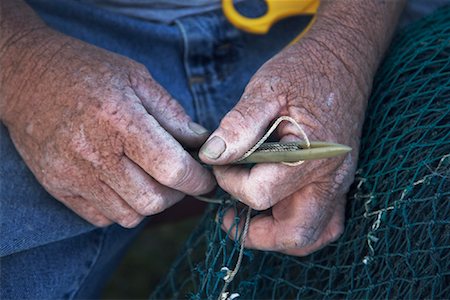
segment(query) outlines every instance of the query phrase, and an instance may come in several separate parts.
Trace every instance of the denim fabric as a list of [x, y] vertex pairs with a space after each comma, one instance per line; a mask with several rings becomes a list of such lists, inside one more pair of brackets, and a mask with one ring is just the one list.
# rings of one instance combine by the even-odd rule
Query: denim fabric
[[[175, 21], [183, 36], [184, 46], [184, 67], [187, 74], [195, 112], [194, 118], [209, 129], [215, 129], [218, 125], [220, 120], [238, 101], [247, 83], [260, 66], [284, 47], [294, 38], [309, 21], [309, 17], [298, 17], [285, 20], [275, 25], [267, 35], [251, 35], [235, 29], [226, 19], [222, 13], [203, 14], [201, 18], [192, 17]], [[260, 15], [266, 8], [257, 1], [247, 1], [238, 4], [238, 9], [247, 15]]]
[[[109, 277], [125, 248], [146, 223], [142, 223], [139, 228], [132, 230], [127, 230], [117, 225], [102, 229], [97, 229], [72, 238], [64, 239], [3, 257], [1, 261], [1, 299], [83, 299], [96, 298], [100, 296], [101, 288]], [[71, 224], [61, 224], [67, 226]]]
[[150, 0], [80, 0], [86, 3], [94, 4], [102, 8], [132, 17], [139, 18], [150, 21], [159, 22], [168, 24], [179, 18], [189, 16], [201, 14], [210, 11], [215, 10], [221, 7], [221, 0]]
[[[156, 80], [163, 86], [181, 103], [192, 118], [210, 129], [214, 129], [222, 117], [238, 100], [246, 84], [252, 75], [265, 61], [276, 53], [301, 31], [309, 18], [300, 17], [279, 22], [267, 36], [256, 36], [242, 33], [230, 25], [220, 11], [179, 19], [172, 25], [158, 24], [127, 17], [72, 0], [47, 1], [41, 0], [29, 0], [30, 4], [51, 27], [87, 42], [134, 59], [145, 65]], [[125, 247], [140, 228], [129, 230], [116, 225], [103, 229], [98, 229], [84, 221], [49, 195], [39, 184], [16, 152], [5, 127], [0, 124], [1, 156], [0, 165], [1, 237], [0, 243], [1, 265], [1, 299], [50, 298], [89, 298], [97, 296], [100, 287]], [[241, 10], [253, 13], [261, 12], [264, 8], [254, 1], [239, 4]]]

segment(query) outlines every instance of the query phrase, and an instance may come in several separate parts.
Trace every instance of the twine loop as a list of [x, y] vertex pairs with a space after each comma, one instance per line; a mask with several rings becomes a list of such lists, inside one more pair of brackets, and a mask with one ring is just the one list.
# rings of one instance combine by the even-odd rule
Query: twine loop
[[[223, 279], [225, 283], [219, 295], [218, 300], [232, 300], [241, 296], [237, 293], [232, 293], [231, 296], [227, 290], [229, 285], [233, 280], [237, 274], [240, 268], [242, 261], [244, 251], [245, 243], [248, 233], [251, 216], [252, 209], [248, 207], [243, 231], [239, 240], [240, 248], [237, 261], [234, 269], [232, 270], [225, 266], [221, 268], [221, 271], [226, 273]], [[245, 159], [258, 149], [269, 137], [282, 121], [287, 121], [294, 125], [298, 130], [300, 132], [306, 143], [307, 148], [310, 148], [311, 145], [308, 137], [302, 127], [292, 118], [288, 116], [280, 116], [274, 123], [259, 141], [238, 160], [239, 161]], [[296, 166], [300, 165], [305, 161], [292, 162], [294, 163], [282, 162], [282, 163], [289, 166]]]

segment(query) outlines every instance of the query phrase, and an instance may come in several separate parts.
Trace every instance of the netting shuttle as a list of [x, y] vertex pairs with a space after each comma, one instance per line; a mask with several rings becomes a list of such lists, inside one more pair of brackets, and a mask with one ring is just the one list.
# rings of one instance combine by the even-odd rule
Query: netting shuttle
[[348, 146], [340, 144], [320, 141], [311, 141], [308, 149], [307, 142], [299, 141], [301, 142], [289, 142], [285, 143], [275, 142], [271, 142], [263, 143], [260, 147], [247, 157], [232, 164], [264, 163], [268, 163], [285, 162], [289, 163], [307, 160], [314, 160], [335, 157], [351, 152], [352, 148]]

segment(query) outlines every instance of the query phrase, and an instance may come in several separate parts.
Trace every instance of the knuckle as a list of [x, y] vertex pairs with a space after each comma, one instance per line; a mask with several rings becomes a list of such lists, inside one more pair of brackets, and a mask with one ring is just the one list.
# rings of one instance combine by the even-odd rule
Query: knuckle
[[129, 63], [132, 68], [133, 71], [137, 73], [142, 75], [143, 76], [150, 77], [151, 76], [148, 71], [146, 67], [141, 63], [137, 61], [133, 60], [129, 59], [131, 60], [128, 60]]
[[61, 180], [61, 178], [65, 178], [57, 171], [55, 172], [45, 172], [39, 179], [40, 182], [43, 187], [48, 191], [53, 193], [62, 191], [67, 190], [70, 185], [68, 185], [66, 180]]
[[202, 175], [202, 177], [199, 177], [198, 181], [195, 182], [195, 185], [193, 182], [193, 187], [191, 190], [191, 194], [194, 195], [199, 195], [204, 194], [210, 192], [214, 189], [216, 185], [216, 181], [214, 177], [214, 176], [209, 173], [206, 173], [206, 175]]
[[344, 232], [345, 227], [343, 223], [339, 223], [332, 227], [330, 231], [330, 235], [328, 240], [327, 243], [333, 242], [337, 240], [341, 237]]
[[298, 243], [296, 239], [297, 238], [292, 238], [284, 237], [279, 243], [279, 244], [278, 248], [281, 250], [287, 249], [300, 248], [298, 247]]
[[153, 99], [157, 104], [152, 112], [153, 114], [158, 115], [164, 115], [169, 116], [172, 118], [176, 117], [181, 118], [185, 116], [184, 110], [180, 104], [168, 94], [168, 92], [161, 87], [157, 86], [152, 91]]
[[251, 185], [245, 190], [243, 192], [243, 197], [251, 208], [255, 209], [260, 211], [268, 209], [272, 206], [272, 196], [268, 189], [266, 185], [260, 183], [256, 183]]
[[284, 230], [284, 234], [278, 236], [278, 248], [282, 250], [285, 249], [298, 249], [306, 247], [312, 244], [316, 241], [316, 235], [317, 229], [313, 227], [302, 224], [303, 225], [291, 226]]
[[108, 226], [114, 223], [110, 220], [105, 218], [96, 218], [90, 222], [97, 227], [101, 227], [103, 228]]
[[123, 227], [128, 228], [133, 228], [135, 227], [142, 221], [143, 217], [136, 214], [137, 213], [131, 213], [131, 212], [123, 216], [119, 217], [118, 224], [119, 224]]
[[229, 180], [230, 181], [225, 171], [224, 171], [220, 169], [216, 166], [214, 166], [213, 169], [213, 173], [217, 182], [219, 186], [221, 186], [224, 190], [229, 191], [229, 186], [232, 184], [229, 184]]
[[180, 159], [178, 163], [173, 165], [169, 165], [165, 168], [164, 177], [165, 184], [176, 189], [185, 185], [191, 180], [193, 174], [190, 173], [192, 173], [190, 169], [186, 165], [185, 159]]
[[291, 248], [302, 248], [310, 245], [314, 243], [317, 239], [316, 234], [317, 236], [317, 228], [315, 227], [302, 225], [300, 226], [296, 226], [293, 231], [293, 236]]
[[249, 205], [252, 209], [259, 211], [261, 211], [269, 209], [271, 206], [266, 203], [268, 202], [260, 201], [253, 201], [255, 202], [250, 202]]
[[109, 137], [107, 135], [123, 132], [130, 127], [139, 115], [138, 113], [140, 108], [139, 104], [134, 101], [132, 97], [127, 96], [127, 92], [123, 90], [123, 95], [109, 95], [108, 99], [102, 101], [99, 107], [95, 107], [90, 115], [85, 117], [91, 119], [85, 121], [80, 127], [80, 138], [84, 139], [88, 138], [98, 140], [96, 136], [103, 138]]
[[153, 201], [149, 204], [140, 211], [138, 212], [140, 213], [147, 216], [157, 214], [164, 211], [166, 208], [166, 206], [162, 204], [164, 203]]
[[173, 99], [170, 95], [166, 94], [162, 96], [162, 97], [165, 110], [169, 113], [171, 117], [178, 118], [184, 118], [186, 114], [185, 113], [183, 109], [176, 100]]
[[168, 170], [166, 178], [167, 182], [170, 186], [176, 187], [181, 185], [185, 181], [188, 174], [187, 169], [183, 166], [178, 166], [180, 165], [176, 166], [171, 170]]
[[161, 212], [165, 210], [168, 207], [166, 207], [164, 199], [160, 198], [156, 196], [151, 197], [153, 198], [145, 197], [140, 198], [144, 201], [138, 201], [138, 205], [136, 209], [139, 214], [147, 216], [156, 214]]

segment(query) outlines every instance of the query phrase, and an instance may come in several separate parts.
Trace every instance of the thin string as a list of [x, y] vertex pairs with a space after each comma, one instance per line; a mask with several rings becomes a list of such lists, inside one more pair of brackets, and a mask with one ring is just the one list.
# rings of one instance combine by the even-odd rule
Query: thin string
[[[282, 121], [287, 121], [294, 125], [301, 134], [306, 143], [306, 147], [309, 149], [311, 145], [308, 137], [302, 127], [292, 118], [288, 116], [280, 116], [269, 129], [263, 137], [249, 150], [237, 161], [240, 161], [246, 158], [256, 151], [269, 137]], [[295, 164], [299, 163], [303, 163], [303, 161], [293, 163]], [[284, 164], [290, 165], [292, 164], [288, 163], [284, 162]]]
[[230, 203], [235, 199], [231, 198], [212, 198], [201, 196], [192, 196], [198, 200], [209, 203], [216, 204], [223, 204]]
[[224, 300], [229, 299], [231, 300], [239, 296], [239, 294], [235, 293], [231, 295], [235, 297], [228, 297], [228, 293], [227, 291], [228, 285], [232, 282], [234, 278], [237, 274], [239, 270], [241, 265], [244, 252], [244, 247], [245, 243], [248, 233], [251, 216], [252, 208], [248, 207], [244, 226], [243, 231], [241, 235], [240, 241], [240, 248], [237, 262], [233, 271], [230, 270], [226, 267], [221, 268], [221, 271], [227, 271], [226, 276], [222, 279], [224, 279], [225, 283], [219, 296], [218, 300]]
[[[244, 252], [245, 243], [248, 233], [251, 216], [252, 209], [248, 207], [244, 226], [243, 231], [241, 235], [239, 240], [240, 246], [238, 257], [235, 267], [232, 271], [226, 267], [222, 267], [220, 271], [226, 271], [226, 274], [223, 279], [224, 279], [225, 283], [219, 295], [218, 300], [232, 300], [240, 296], [238, 293], [234, 293], [229, 296], [229, 292], [227, 292], [227, 288], [237, 274], [239, 270], [241, 265]], [[303, 137], [306, 143], [307, 148], [310, 148], [310, 142], [305, 132], [301, 126], [292, 118], [288, 116], [280, 116], [274, 123], [260, 140], [237, 161], [245, 159], [258, 149], [268, 138], [279, 125], [283, 121], [288, 121], [296, 127]], [[290, 166], [297, 166], [303, 163], [305, 161], [300, 161], [292, 163], [283, 162], [283, 164]], [[218, 199], [208, 199], [213, 200], [215, 204]]]
[[[259, 141], [239, 159], [236, 161], [240, 161], [246, 158], [256, 151], [269, 137], [282, 121], [287, 121], [294, 125], [301, 134], [304, 139], [306, 143], [306, 147], [309, 149], [311, 145], [308, 137], [302, 127], [292, 118], [288, 116], [280, 116], [274, 123]], [[230, 198], [226, 199], [212, 198], [201, 196], [193, 196], [198, 200], [209, 203], [218, 204], [223, 204], [232, 201], [234, 199]], [[288, 166], [298, 166], [305, 162], [301, 160], [297, 162], [281, 162]]]

